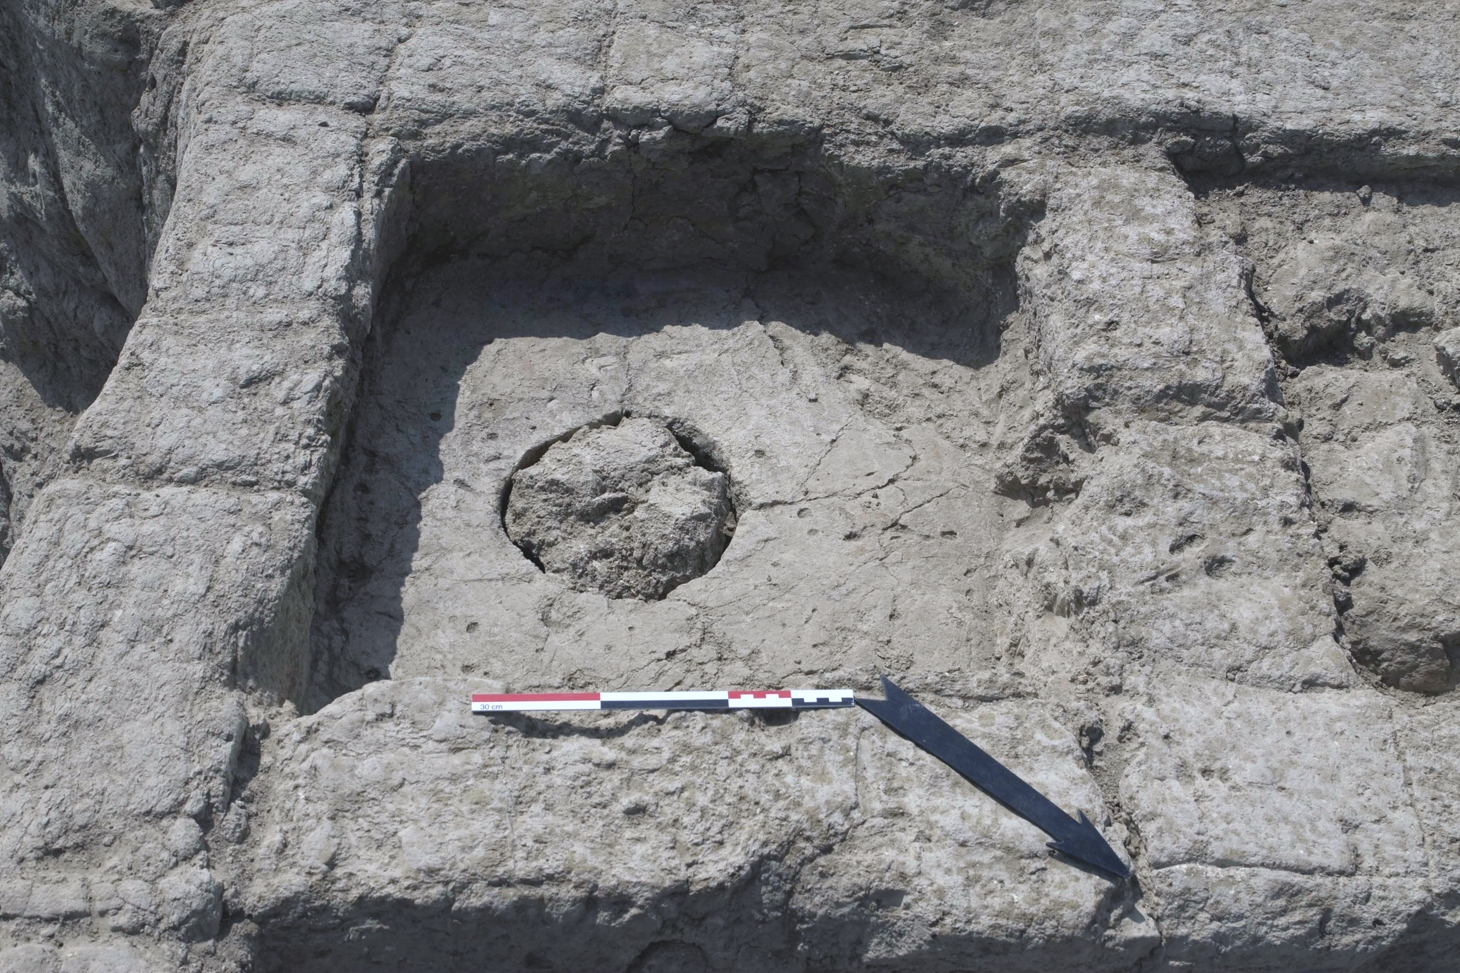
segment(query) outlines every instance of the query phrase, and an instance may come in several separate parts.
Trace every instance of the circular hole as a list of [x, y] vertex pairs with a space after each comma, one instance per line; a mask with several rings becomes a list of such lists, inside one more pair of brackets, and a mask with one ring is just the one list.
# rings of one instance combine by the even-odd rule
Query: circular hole
[[717, 563], [733, 535], [736, 517], [729, 474], [714, 458], [714, 449], [686, 424], [673, 420], [616, 416], [581, 428], [529, 453], [509, 481], [503, 502], [503, 523], [510, 539], [543, 571], [560, 577], [577, 590], [601, 592], [613, 598], [660, 599], [683, 583], [705, 574]]

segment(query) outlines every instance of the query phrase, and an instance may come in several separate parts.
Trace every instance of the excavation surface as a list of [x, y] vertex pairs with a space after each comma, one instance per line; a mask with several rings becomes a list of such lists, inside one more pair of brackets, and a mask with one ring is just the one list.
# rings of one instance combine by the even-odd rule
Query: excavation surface
[[[372, 359], [350, 452], [326, 516], [320, 614], [315, 622], [316, 701], [382, 676], [474, 675], [517, 689], [830, 684], [912, 669], [975, 681], [989, 669], [991, 647], [985, 573], [1001, 537], [1004, 499], [993, 494], [994, 437], [1003, 414], [999, 324], [984, 311], [874, 286], [849, 275], [721, 281], [690, 274], [645, 275], [605, 284], [481, 284], [481, 268], [451, 268], [414, 282], [413, 299]], [[536, 471], [584, 440], [594, 444], [599, 472], [576, 472], [603, 511], [588, 518], [601, 523], [629, 500], [610, 480], [641, 450], [673, 447], [698, 496], [672, 502], [706, 504], [699, 526], [688, 512], [677, 544], [703, 544], [726, 524], [715, 491], [733, 498], [733, 536], [702, 575], [670, 584], [651, 580], [656, 553], [638, 548], [644, 532], [666, 528], [627, 518], [573, 569], [596, 572], [587, 583], [546, 564], [557, 555], [526, 556], [511, 529], [525, 530], [524, 491], [549, 489]], [[695, 466], [669, 429], [719, 471]]]

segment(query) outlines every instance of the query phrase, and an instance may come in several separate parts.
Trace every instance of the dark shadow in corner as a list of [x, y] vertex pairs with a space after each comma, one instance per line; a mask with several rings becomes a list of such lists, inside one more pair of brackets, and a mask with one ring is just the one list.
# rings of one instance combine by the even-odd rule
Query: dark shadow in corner
[[[103, 22], [96, 13], [77, 13], [72, 29], [86, 32], [104, 23], [111, 60], [104, 63], [31, 21], [16, 3], [0, 4], [0, 170], [30, 185], [9, 197], [9, 210], [0, 228], [0, 303], [5, 311], [0, 329], [0, 356], [21, 371], [45, 406], [79, 415], [96, 398], [116, 363], [125, 340], [147, 296], [150, 251], [142, 161], [152, 148], [134, 113], [150, 80], [146, 17], [112, 9]], [[93, 147], [85, 198], [68, 198], [61, 173], [66, 159], [51, 129], [59, 126], [72, 133], [67, 138]], [[89, 217], [83, 230], [75, 215], [83, 207]]]

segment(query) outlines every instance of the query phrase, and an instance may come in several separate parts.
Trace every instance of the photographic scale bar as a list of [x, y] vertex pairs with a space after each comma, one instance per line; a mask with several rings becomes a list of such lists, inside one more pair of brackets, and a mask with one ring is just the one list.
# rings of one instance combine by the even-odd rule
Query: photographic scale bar
[[816, 709], [849, 708], [855, 705], [853, 690], [847, 689], [792, 689], [794, 690], [623, 692], [511, 694], [473, 694], [471, 698], [472, 712], [483, 713], [584, 710], [716, 710], [739, 709]]

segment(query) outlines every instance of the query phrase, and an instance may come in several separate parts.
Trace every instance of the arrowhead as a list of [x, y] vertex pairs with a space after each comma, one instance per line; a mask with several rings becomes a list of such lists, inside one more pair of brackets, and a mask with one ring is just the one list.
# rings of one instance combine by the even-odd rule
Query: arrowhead
[[902, 735], [902, 731], [898, 727], [899, 722], [896, 718], [896, 711], [910, 703], [915, 707], [922, 708], [911, 697], [894, 684], [884, 675], [881, 680], [886, 698], [881, 700], [860, 696], [854, 696], [854, 700], [859, 706], [886, 723], [892, 729]]
[[1059, 840], [1047, 843], [1050, 848], [1118, 878], [1123, 879], [1130, 877], [1130, 869], [1116, 853], [1082, 811], [1078, 815], [1078, 822], [1069, 835]]
[[855, 702], [901, 736], [938, 758], [995, 800], [1057, 840], [1048, 843], [1050, 848], [1120, 880], [1130, 877], [1130, 869], [1081, 811], [1076, 821], [1039, 792], [883, 676], [882, 683], [886, 699], [879, 700], [856, 696]]

